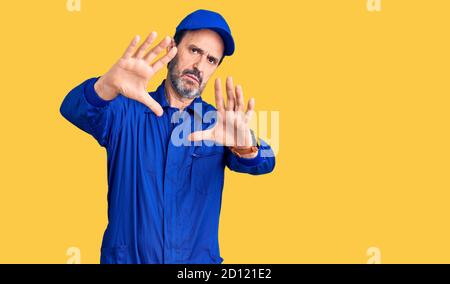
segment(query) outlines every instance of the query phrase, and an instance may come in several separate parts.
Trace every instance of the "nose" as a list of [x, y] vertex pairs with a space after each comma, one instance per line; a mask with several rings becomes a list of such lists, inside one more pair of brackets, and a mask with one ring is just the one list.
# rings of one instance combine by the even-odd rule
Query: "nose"
[[205, 55], [201, 55], [194, 64], [194, 67], [200, 72], [200, 76], [203, 77], [203, 73], [207, 59], [207, 56]]

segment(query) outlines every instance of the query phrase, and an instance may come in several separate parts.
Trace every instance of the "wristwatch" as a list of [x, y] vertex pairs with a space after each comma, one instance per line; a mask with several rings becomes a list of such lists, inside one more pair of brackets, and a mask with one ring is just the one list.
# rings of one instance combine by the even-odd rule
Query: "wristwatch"
[[255, 136], [254, 132], [250, 128], [250, 131], [252, 139], [252, 146], [248, 147], [236, 147], [234, 146], [230, 147], [230, 151], [237, 156], [241, 158], [242, 158], [242, 155], [253, 154], [259, 151], [259, 147], [260, 147], [259, 143]]

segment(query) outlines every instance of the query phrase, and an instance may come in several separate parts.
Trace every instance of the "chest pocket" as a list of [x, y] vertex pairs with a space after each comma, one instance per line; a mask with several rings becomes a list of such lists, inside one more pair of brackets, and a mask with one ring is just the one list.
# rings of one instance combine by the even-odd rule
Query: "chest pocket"
[[191, 155], [192, 159], [191, 176], [191, 186], [198, 192], [205, 195], [210, 194], [211, 192], [219, 187], [221, 188], [223, 183], [224, 167], [224, 146], [214, 146], [210, 147], [206, 146], [199, 146], [194, 148], [194, 150]]

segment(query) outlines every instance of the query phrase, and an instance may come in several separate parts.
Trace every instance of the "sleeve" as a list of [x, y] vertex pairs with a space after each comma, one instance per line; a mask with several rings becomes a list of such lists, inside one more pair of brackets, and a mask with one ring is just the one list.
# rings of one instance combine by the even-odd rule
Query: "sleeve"
[[246, 173], [254, 175], [258, 175], [265, 174], [272, 172], [275, 166], [275, 156], [270, 146], [265, 142], [261, 139], [259, 139], [260, 145], [258, 153], [255, 158], [242, 158], [235, 155], [226, 147], [226, 165], [230, 170], [242, 173]]
[[64, 118], [82, 130], [92, 135], [98, 142], [101, 146], [105, 147], [109, 144], [110, 137], [123, 119], [124, 113], [124, 107], [123, 98], [120, 96], [110, 101], [104, 100], [95, 92], [94, 85], [99, 78], [93, 78], [84, 82], [69, 92], [64, 99], [60, 108], [60, 112]]

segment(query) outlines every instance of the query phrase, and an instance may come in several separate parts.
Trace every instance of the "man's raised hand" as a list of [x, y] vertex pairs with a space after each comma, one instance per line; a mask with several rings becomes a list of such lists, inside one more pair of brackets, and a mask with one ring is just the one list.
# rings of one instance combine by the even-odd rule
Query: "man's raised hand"
[[177, 52], [177, 48], [174, 46], [163, 56], [154, 62], [153, 61], [171, 44], [172, 40], [169, 36], [166, 37], [154, 47], [148, 51], [147, 50], [153, 42], [157, 36], [156, 32], [151, 32], [144, 42], [137, 48], [140, 39], [139, 35], [135, 37], [130, 44], [121, 58], [112, 66], [110, 70], [99, 79], [94, 86], [96, 91], [100, 97], [106, 100], [112, 100], [120, 94], [131, 99], [141, 102], [151, 109], [156, 115], [161, 116], [163, 113], [161, 106], [149, 95], [146, 89], [149, 80], [164, 66], [173, 59]]
[[206, 130], [196, 131], [190, 134], [188, 138], [191, 141], [211, 140], [216, 142], [225, 146], [240, 148], [247, 148], [253, 146], [253, 143], [250, 130], [250, 122], [254, 113], [255, 101], [252, 97], [247, 104], [247, 109], [245, 112], [245, 104], [242, 86], [238, 85], [234, 87], [232, 77], [228, 77], [226, 81], [227, 104], [225, 104], [222, 92], [221, 80], [218, 77], [215, 82], [215, 96], [217, 112], [217, 121], [214, 127]]

